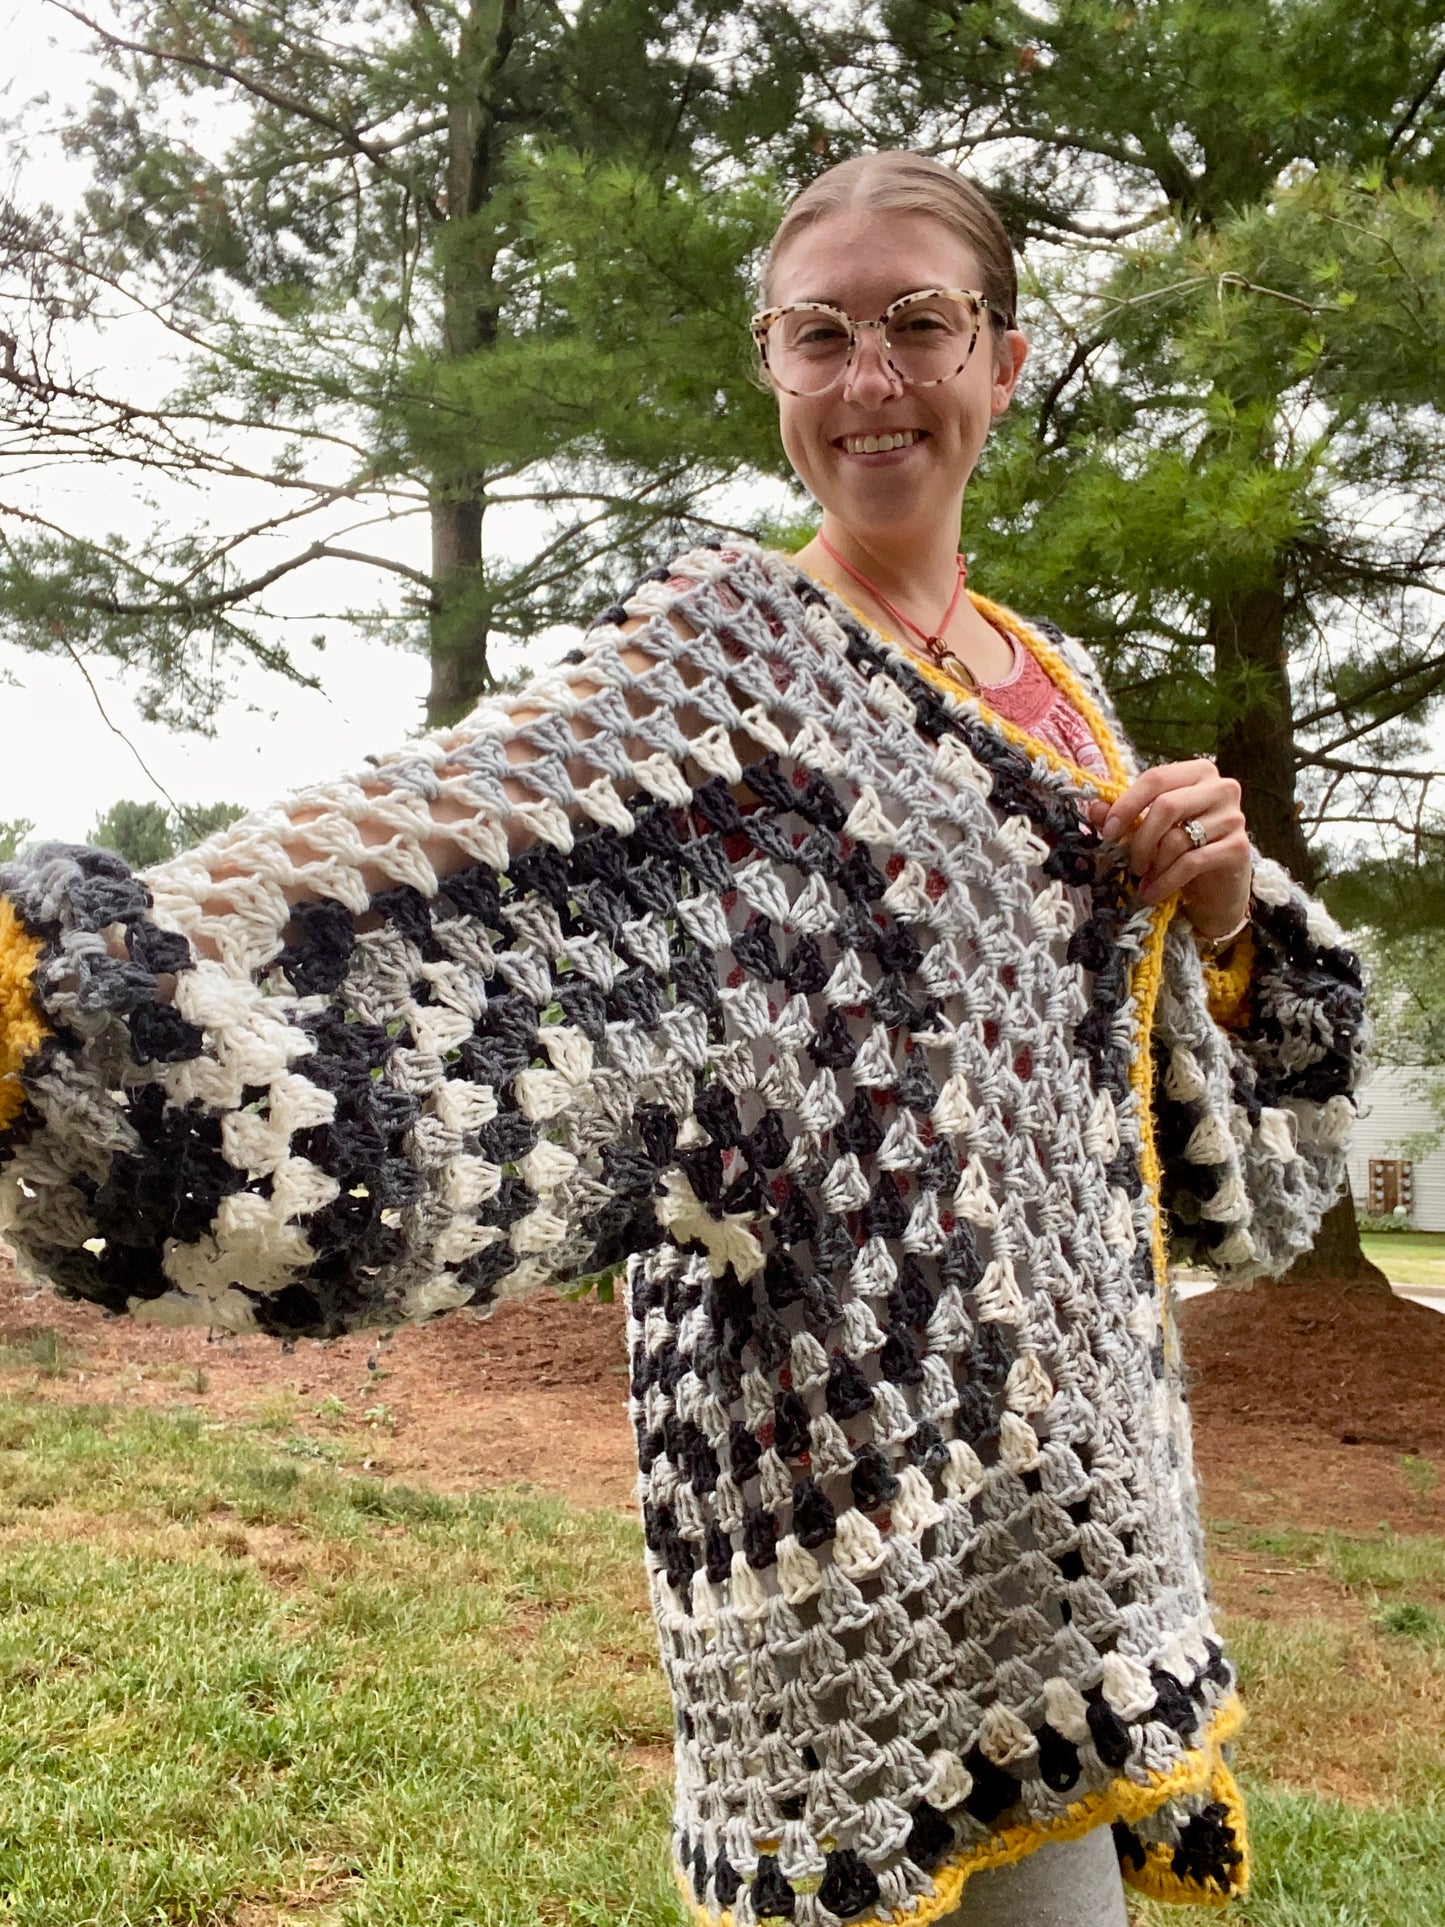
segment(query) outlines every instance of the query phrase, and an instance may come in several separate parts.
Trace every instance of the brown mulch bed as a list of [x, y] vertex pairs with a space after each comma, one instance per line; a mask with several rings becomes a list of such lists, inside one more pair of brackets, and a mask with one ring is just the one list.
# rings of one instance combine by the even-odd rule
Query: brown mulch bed
[[[274, 1339], [160, 1330], [24, 1287], [0, 1252], [0, 1390], [38, 1389], [43, 1395], [77, 1401], [193, 1406], [225, 1419], [265, 1421], [339, 1445], [356, 1468], [449, 1492], [502, 1483], [531, 1482], [580, 1503], [631, 1509], [636, 1476], [627, 1400], [624, 1319], [620, 1305], [568, 1301], [551, 1292], [497, 1305], [488, 1317], [465, 1309], [428, 1324], [320, 1343], [303, 1340], [287, 1351]], [[38, 1374], [27, 1353], [41, 1331], [57, 1334], [66, 1369], [55, 1377]]]
[[1368, 1284], [1261, 1284], [1247, 1292], [1218, 1291], [1189, 1301], [1182, 1313], [1182, 1337], [1194, 1384], [1192, 1399], [1198, 1454], [1209, 1512], [1243, 1518], [1267, 1515], [1311, 1527], [1367, 1531], [1387, 1522], [1399, 1530], [1445, 1530], [1445, 1490], [1419, 1491], [1435, 1466], [1445, 1466], [1445, 1315]]
[[[266, 1419], [339, 1446], [357, 1468], [447, 1491], [526, 1480], [580, 1503], [631, 1509], [635, 1480], [621, 1308], [544, 1293], [479, 1314], [464, 1310], [424, 1326], [283, 1350], [274, 1340], [159, 1331], [26, 1289], [0, 1255], [0, 1388], [65, 1399], [190, 1405], [235, 1420]], [[1445, 1532], [1445, 1489], [1427, 1490], [1430, 1460], [1445, 1466], [1445, 1316], [1369, 1287], [1263, 1285], [1248, 1293], [1214, 1292], [1183, 1307], [1182, 1336], [1191, 1371], [1196, 1446], [1209, 1514], [1246, 1523]], [[40, 1331], [58, 1335], [67, 1369], [45, 1377], [29, 1361], [29, 1348]]]

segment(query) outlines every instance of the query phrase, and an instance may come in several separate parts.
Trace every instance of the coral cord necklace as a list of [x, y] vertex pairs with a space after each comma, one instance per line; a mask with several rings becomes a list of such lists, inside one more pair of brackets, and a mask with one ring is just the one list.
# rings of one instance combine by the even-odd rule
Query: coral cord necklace
[[977, 682], [961, 659], [944, 645], [944, 638], [964, 591], [967, 572], [966, 562], [961, 553], [956, 558], [956, 580], [953, 594], [936, 632], [930, 635], [887, 599], [873, 582], [844, 558], [820, 531], [817, 538], [820, 545], [835, 563], [863, 587], [900, 627], [911, 631], [919, 640], [935, 666], [956, 677], [971, 689], [977, 689]]

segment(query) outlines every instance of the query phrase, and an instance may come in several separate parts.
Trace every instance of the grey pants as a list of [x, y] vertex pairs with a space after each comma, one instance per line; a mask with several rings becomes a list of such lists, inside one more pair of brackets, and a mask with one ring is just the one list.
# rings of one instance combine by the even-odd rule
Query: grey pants
[[1017, 1863], [975, 1875], [966, 1885], [960, 1907], [938, 1923], [938, 1927], [1128, 1927], [1123, 1889], [1110, 1829], [1102, 1825], [1076, 1841], [1045, 1844]]

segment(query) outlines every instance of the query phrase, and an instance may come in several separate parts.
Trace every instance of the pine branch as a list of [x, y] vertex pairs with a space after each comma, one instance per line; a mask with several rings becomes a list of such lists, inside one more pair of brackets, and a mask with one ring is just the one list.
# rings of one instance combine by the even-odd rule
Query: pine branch
[[[50, 0], [52, 4], [95, 34], [100, 42], [112, 50], [201, 73], [215, 80], [228, 81], [242, 92], [298, 120], [328, 131], [347, 149], [370, 162], [377, 172], [396, 186], [416, 187], [387, 163], [387, 153], [402, 143], [393, 143], [389, 149], [368, 141], [353, 127], [324, 113], [313, 102], [270, 85], [240, 68], [173, 48], [130, 40], [107, 27], [66, 0]], [[437, 220], [444, 218], [440, 207], [428, 198], [428, 205]]]
[[1427, 695], [1437, 688], [1445, 686], [1445, 653], [1402, 670], [1397, 666], [1386, 669], [1378, 678], [1354, 691], [1349, 696], [1317, 708], [1295, 719], [1294, 726], [1298, 733], [1308, 732], [1334, 717], [1342, 715], [1397, 687], [1402, 678], [1430, 677], [1429, 686], [1422, 694]]
[[[394, 558], [350, 549], [319, 540], [268, 569], [241, 582], [197, 596], [180, 596], [142, 569], [131, 559], [97, 542], [86, 545], [118, 567], [156, 584], [157, 594], [141, 602], [79, 593], [67, 596], [68, 606], [93, 614], [136, 618], [179, 614], [193, 618], [235, 608], [258, 597], [267, 588], [313, 562], [323, 560], [350, 561], [381, 569], [425, 588], [430, 596], [434, 578]], [[40, 514], [0, 501], [0, 517], [8, 516], [23, 524], [38, 527], [70, 544], [76, 540], [69, 531]]]
[[1296, 768], [1314, 768], [1336, 772], [1345, 776], [1365, 776], [1428, 784], [1445, 777], [1445, 772], [1437, 770], [1422, 770], [1396, 765], [1351, 762], [1333, 756], [1305, 751], [1295, 757]]

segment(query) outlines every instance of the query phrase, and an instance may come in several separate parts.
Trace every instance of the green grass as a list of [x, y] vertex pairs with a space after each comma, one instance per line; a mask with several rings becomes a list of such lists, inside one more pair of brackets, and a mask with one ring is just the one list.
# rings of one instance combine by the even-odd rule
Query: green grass
[[[1367, 1535], [1350, 1532], [1301, 1532], [1288, 1525], [1267, 1530], [1220, 1521], [1209, 1529], [1218, 1544], [1269, 1554], [1305, 1571], [1325, 1572], [1338, 1584], [1363, 1597], [1407, 1586], [1427, 1586], [1445, 1595], [1445, 1541], [1424, 1532], [1394, 1532], [1386, 1525]], [[1410, 1465], [1428, 1465], [1429, 1461], [1409, 1460]]]
[[670, 1724], [632, 1524], [528, 1495], [450, 1500], [295, 1464], [263, 1440], [205, 1426], [193, 1416], [50, 1407], [40, 1403], [0, 1405], [0, 1812], [0, 1920], [38, 1927], [299, 1922], [396, 1927], [446, 1922], [525, 1927], [548, 1921], [630, 1927], [674, 1927], [679, 1911], [666, 1869], [667, 1798], [626, 1763], [628, 1747], [667, 1742]]
[[1366, 1256], [1383, 1271], [1394, 1285], [1436, 1285], [1445, 1287], [1445, 1234], [1416, 1231], [1391, 1232], [1385, 1233], [1361, 1233], [1361, 1244]]
[[[0, 1922], [35, 1927], [678, 1927], [683, 1918], [667, 1870], [667, 1791], [628, 1759], [664, 1760], [671, 1732], [632, 1522], [523, 1491], [458, 1500], [354, 1477], [292, 1450], [278, 1411], [246, 1431], [195, 1414], [66, 1407], [20, 1397], [0, 1402], [0, 1812]], [[1255, 1892], [1224, 1914], [1138, 1907], [1139, 1922], [1287, 1927], [1436, 1927], [1445, 1917], [1445, 1542], [1384, 1533], [1366, 1538], [1233, 1528], [1220, 1541], [1330, 1578], [1360, 1602], [1356, 1625], [1237, 1620], [1230, 1631], [1254, 1714], [1239, 1746], [1255, 1837]], [[1326, 1798], [1352, 1773], [1365, 1792]]]
[[1214, 1536], [1220, 1543], [1271, 1555], [1305, 1570], [1320, 1571], [1367, 1602], [1380, 1592], [1395, 1592], [1406, 1587], [1422, 1588], [1445, 1601], [1445, 1539], [1429, 1535], [1408, 1535], [1385, 1529], [1367, 1536], [1327, 1532], [1307, 1532], [1289, 1528], [1263, 1530], [1216, 1524]]
[[1391, 1927], [1437, 1927], [1445, 1917], [1445, 1807], [1398, 1809], [1361, 1808], [1271, 1789], [1247, 1778], [1254, 1860], [1252, 1891], [1247, 1899], [1222, 1910], [1135, 1905], [1136, 1918], [1152, 1927], [1222, 1927]]
[[[1248, 1798], [1253, 1852], [1253, 1887], [1247, 1899], [1221, 1911], [1131, 1904], [1140, 1927], [1433, 1927], [1445, 1920], [1445, 1571], [1445, 1539], [1383, 1531], [1369, 1536], [1246, 1528], [1220, 1521], [1211, 1530], [1215, 1543], [1332, 1581], [1363, 1609], [1358, 1623], [1310, 1615], [1291, 1622], [1235, 1617], [1227, 1628], [1249, 1715], [1237, 1749], [1242, 1781]], [[1330, 1798], [1313, 1789], [1344, 1786], [1350, 1798]]]
[[1382, 1609], [1376, 1616], [1375, 1624], [1384, 1632], [1415, 1640], [1430, 1649], [1445, 1647], [1445, 1615], [1416, 1601], [1405, 1601]]

